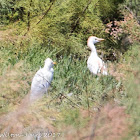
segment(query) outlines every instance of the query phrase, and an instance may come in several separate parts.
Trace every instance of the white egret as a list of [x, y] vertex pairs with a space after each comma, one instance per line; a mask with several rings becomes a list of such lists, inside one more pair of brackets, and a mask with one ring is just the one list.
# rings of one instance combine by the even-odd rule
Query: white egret
[[88, 38], [87, 45], [91, 50], [91, 53], [89, 57], [87, 62], [87, 66], [91, 73], [95, 75], [99, 75], [97, 74], [100, 73], [104, 75], [107, 75], [107, 69], [103, 61], [99, 58], [94, 44], [98, 43], [99, 42], [104, 40], [105, 39], [94, 37], [96, 36], [91, 36]]
[[30, 100], [33, 101], [37, 99], [39, 99], [45, 94], [43, 93], [47, 93], [48, 88], [50, 85], [53, 78], [54, 68], [53, 70], [53, 65], [57, 63], [55, 62], [54, 62], [49, 58], [48, 57], [45, 61], [45, 63], [44, 67], [39, 69], [36, 73], [32, 81], [31, 87], [31, 91]]

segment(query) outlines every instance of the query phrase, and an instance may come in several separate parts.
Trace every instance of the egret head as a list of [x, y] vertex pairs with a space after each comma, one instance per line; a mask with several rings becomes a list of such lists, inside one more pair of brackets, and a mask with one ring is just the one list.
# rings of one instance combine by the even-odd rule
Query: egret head
[[93, 36], [91, 36], [88, 38], [87, 45], [88, 46], [92, 45], [90, 44], [95, 44], [99, 42], [104, 41], [104, 39]]
[[55, 64], [57, 63], [55, 62], [54, 62], [49, 58], [48, 57], [45, 61], [45, 66], [44, 67], [48, 68], [46, 69], [51, 69], [54, 65]]

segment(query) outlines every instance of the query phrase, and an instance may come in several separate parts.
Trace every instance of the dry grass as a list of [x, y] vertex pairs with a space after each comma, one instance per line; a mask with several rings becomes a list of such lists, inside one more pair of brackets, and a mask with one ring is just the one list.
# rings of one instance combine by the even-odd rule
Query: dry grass
[[17, 107], [16, 106], [20, 104], [20, 102], [22, 99], [28, 92], [30, 88], [29, 82], [30, 83], [32, 78], [31, 78], [33, 74], [29, 70], [29, 72], [26, 71], [24, 67], [24, 63], [22, 62], [20, 62], [13, 66], [8, 66], [8, 67], [0, 78], [1, 79], [0, 86], [1, 96], [0, 94], [1, 110], [5, 111], [3, 113], [11, 110], [15, 110], [13, 109]]
[[[59, 113], [55, 111], [57, 110], [47, 109], [46, 105], [45, 107], [44, 105], [45, 101], [42, 100], [41, 102], [39, 101], [31, 105], [29, 101], [29, 98], [30, 94], [28, 94], [22, 101], [20, 105], [15, 109], [15, 111], [9, 113], [2, 116], [1, 116], [0, 120], [1, 128], [1, 134], [7, 133], [12, 134], [17, 134], [22, 135], [22, 138], [31, 140], [35, 138], [37, 138], [32, 135], [33, 134], [37, 135], [39, 133], [44, 133], [42, 132], [48, 133], [48, 131], [51, 133], [55, 132], [56, 133], [57, 131], [53, 125], [54, 121], [54, 119], [52, 119], [52, 117], [56, 119], [60, 118], [59, 117]], [[12, 139], [12, 135], [11, 138], [8, 139]], [[18, 137], [14, 137], [17, 138], [18, 140]]]
[[97, 112], [89, 116], [88, 113], [89, 115], [88, 111], [85, 111], [81, 110], [80, 112], [82, 117], [89, 118], [88, 122], [87, 123], [84, 127], [75, 129], [77, 128], [70, 126], [61, 126], [61, 131], [62, 129], [64, 134], [63, 137], [59, 139], [68, 140], [72, 140], [70, 139], [79, 140], [117, 140], [121, 140], [128, 132], [128, 127], [129, 125], [126, 118], [128, 118], [128, 115], [126, 115], [125, 110], [125, 108], [123, 107], [118, 106], [111, 103], [109, 103], [102, 108], [101, 109], [99, 113], [97, 110]]
[[128, 126], [127, 122], [128, 123], [126, 118], [128, 118], [128, 117], [125, 113], [125, 109], [124, 107], [116, 106], [111, 104], [107, 104], [101, 111], [98, 117], [98, 121], [96, 122], [95, 137], [96, 140], [118, 140], [123, 138], [121, 137], [123, 137], [127, 134], [128, 130]]
[[120, 81], [121, 80], [125, 80], [126, 78], [126, 71], [130, 70], [130, 66], [127, 65], [122, 63], [116, 63], [118, 64], [112, 63], [114, 64], [110, 63], [108, 66], [108, 68], [109, 74], [113, 76], [113, 78], [114, 76], [116, 80]]

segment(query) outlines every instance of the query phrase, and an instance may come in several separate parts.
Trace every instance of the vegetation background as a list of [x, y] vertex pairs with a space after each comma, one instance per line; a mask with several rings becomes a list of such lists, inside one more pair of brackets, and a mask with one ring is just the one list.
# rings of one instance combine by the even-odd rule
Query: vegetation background
[[[140, 2], [137, 0], [51, 0], [0, 0], [0, 90], [0, 139], [44, 139], [48, 138], [55, 139], [73, 139], [77, 140], [86, 139], [108, 140], [131, 139], [140, 140], [140, 61]], [[31, 106], [27, 106], [31, 83], [33, 76], [40, 67], [44, 65], [44, 60], [49, 57], [58, 63], [54, 68], [54, 78], [51, 86], [48, 92], [49, 96], [43, 98]], [[105, 42], [96, 46], [99, 55], [107, 64], [109, 75], [105, 76], [94, 77], [87, 68], [86, 62], [90, 53], [87, 49], [86, 41], [90, 35], [105, 38]]]

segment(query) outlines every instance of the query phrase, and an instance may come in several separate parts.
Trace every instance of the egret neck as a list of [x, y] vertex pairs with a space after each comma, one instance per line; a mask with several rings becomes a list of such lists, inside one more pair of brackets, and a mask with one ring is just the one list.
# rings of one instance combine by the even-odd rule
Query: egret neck
[[88, 46], [90, 47], [91, 51], [91, 55], [93, 56], [97, 55], [95, 56], [98, 56], [97, 53], [95, 46], [93, 43], [94, 42], [88, 42]]

